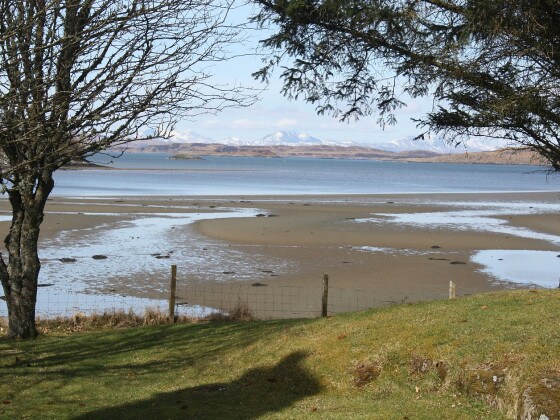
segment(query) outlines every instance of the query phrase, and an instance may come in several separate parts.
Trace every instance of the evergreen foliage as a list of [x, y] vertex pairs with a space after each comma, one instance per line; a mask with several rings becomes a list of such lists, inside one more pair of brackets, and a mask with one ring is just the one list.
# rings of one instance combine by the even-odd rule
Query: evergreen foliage
[[275, 32], [261, 43], [275, 53], [254, 76], [266, 81], [274, 68], [280, 67], [284, 94], [292, 98], [303, 96], [305, 100], [316, 105], [317, 112], [331, 114], [344, 120], [378, 114], [380, 125], [396, 123], [394, 111], [403, 105], [403, 92], [413, 98], [433, 94], [435, 98], [434, 106], [418, 124], [424, 130], [445, 134], [449, 141], [458, 144], [467, 137], [476, 136], [508, 140], [511, 145], [528, 147], [543, 156], [556, 172], [560, 170], [560, 12], [560, 0], [525, 1], [521, 0], [335, 0], [254, 0], [261, 8], [255, 20]]

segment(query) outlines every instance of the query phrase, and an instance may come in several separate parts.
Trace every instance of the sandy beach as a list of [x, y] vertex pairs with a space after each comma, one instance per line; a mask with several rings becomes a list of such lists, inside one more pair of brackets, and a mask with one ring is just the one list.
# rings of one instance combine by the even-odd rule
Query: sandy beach
[[[169, 266], [176, 263], [185, 282], [202, 288], [211, 283], [248, 286], [258, 284], [259, 293], [265, 295], [275, 287], [321, 287], [324, 273], [329, 273], [331, 288], [371, 291], [384, 296], [407, 296], [440, 297], [446, 294], [450, 280], [456, 282], [459, 295], [520, 286], [496, 277], [482, 265], [473, 261], [473, 256], [482, 251], [508, 250], [514, 252], [546, 251], [560, 253], [560, 193], [446, 194], [396, 195], [241, 197], [159, 197], [95, 198], [81, 199], [53, 197], [49, 200], [41, 238], [41, 249], [66, 248], [64, 256], [86, 262], [88, 267], [98, 264], [84, 282], [90, 281], [90, 292], [165, 299]], [[43, 258], [43, 267], [49, 282], [64, 281], [59, 278], [84, 268], [61, 263], [55, 251]], [[86, 247], [93, 241], [107, 241], [99, 246], [108, 257], [105, 265], [91, 260]], [[4, 217], [0, 225], [0, 235], [7, 235], [9, 205], [6, 200], [0, 200], [0, 212]], [[102, 236], [126, 227], [131, 230], [123, 236], [106, 239]], [[144, 269], [135, 261], [127, 270], [127, 261], [136, 258], [145, 263], [160, 265]], [[205, 300], [190, 293], [189, 304], [209, 305]], [[124, 245], [135, 242], [141, 251], [127, 251]], [[135, 224], [138, 220], [157, 221], [144, 227]], [[86, 253], [77, 255], [73, 245]], [[539, 280], [536, 266], [534, 282]]]
[[[469, 262], [470, 255], [480, 250], [559, 250], [558, 243], [505, 233], [499, 233], [467, 226], [401, 224], [390, 219], [395, 214], [417, 214], [420, 221], [423, 214], [455, 212], [467, 209], [485, 208], [485, 202], [501, 203], [507, 208], [510, 202], [539, 202], [554, 203], [559, 197], [554, 194], [463, 194], [449, 195], [308, 198], [285, 202], [253, 201], [266, 209], [268, 217], [235, 220], [208, 220], [197, 222], [196, 229], [205, 235], [237, 245], [257, 245], [258, 252], [286, 258], [299, 268], [297, 275], [275, 281], [296, 284], [320, 283], [323, 271], [329, 273], [333, 283], [339, 287], [388, 291], [416, 290], [420, 287], [443, 288], [451, 279], [464, 288], [482, 291], [504, 286], [478, 271], [480, 267]], [[556, 213], [519, 214], [512, 208], [511, 213], [497, 216], [510, 226], [560, 237], [560, 215]]]

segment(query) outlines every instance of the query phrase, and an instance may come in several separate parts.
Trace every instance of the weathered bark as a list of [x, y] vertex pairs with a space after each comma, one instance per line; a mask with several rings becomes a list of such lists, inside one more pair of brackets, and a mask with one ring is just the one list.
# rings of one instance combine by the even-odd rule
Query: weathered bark
[[41, 224], [43, 220], [46, 200], [54, 185], [51, 171], [43, 171], [39, 176], [27, 177], [15, 188], [9, 190], [8, 192], [13, 211], [13, 216], [10, 231], [5, 240], [5, 244], [8, 255], [8, 263], [0, 255], [0, 279], [4, 290], [8, 311], [8, 336], [14, 338], [31, 338], [37, 335], [35, 323], [35, 309], [38, 277], [40, 269], [40, 263], [37, 246]]

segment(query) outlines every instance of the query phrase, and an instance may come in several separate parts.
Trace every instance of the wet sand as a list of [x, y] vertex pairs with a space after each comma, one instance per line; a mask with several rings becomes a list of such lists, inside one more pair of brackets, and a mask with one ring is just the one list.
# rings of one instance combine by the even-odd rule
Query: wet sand
[[[527, 250], [560, 251], [560, 218], [560, 193], [532, 193], [478, 194], [453, 194], [267, 197], [149, 197], [72, 199], [54, 197], [49, 200], [41, 238], [42, 244], [55, 243], [64, 231], [63, 240], [72, 241], [89, 229], [110, 231], [125, 222], [156, 214], [203, 214], [235, 209], [256, 209], [249, 217], [200, 220], [192, 224], [177, 225], [172, 234], [175, 241], [195, 239], [195, 246], [205, 247], [204, 268], [188, 280], [200, 290], [210, 287], [207, 283], [216, 281], [255, 289], [265, 299], [280, 288], [321, 287], [324, 273], [329, 273], [331, 288], [371, 291], [381, 296], [405, 296], [441, 297], [446, 295], [450, 279], [457, 283], [457, 290], [460, 295], [513, 287], [481, 271], [481, 266], [469, 260], [479, 250]], [[499, 231], [490, 231], [477, 225], [429, 224], [400, 223], [396, 216], [432, 217], [442, 214], [465, 211], [470, 212], [497, 208], [502, 208], [497, 214], [483, 216], [506, 227]], [[166, 272], [158, 282], [142, 273], [130, 274], [127, 281], [110, 282], [113, 273], [100, 272], [99, 276], [107, 278], [105, 289], [117, 293], [165, 299]], [[219, 250], [220, 255], [234, 253], [253, 269], [246, 273], [228, 272], [228, 267], [213, 267], [224, 260], [214, 260]], [[185, 289], [190, 304], [208, 305], [203, 296]], [[10, 208], [6, 200], [0, 200], [0, 212], [5, 215]], [[7, 233], [9, 222], [0, 222], [0, 236]], [[224, 274], [217, 280], [216, 273]]]
[[[342, 197], [318, 198], [301, 199], [284, 202], [265, 202], [254, 200], [258, 205], [265, 208], [269, 217], [235, 220], [208, 220], [197, 222], [196, 227], [202, 234], [240, 246], [246, 245], [257, 246], [258, 252], [286, 258], [299, 268], [297, 275], [272, 281], [277, 284], [321, 284], [323, 271], [329, 273], [332, 284], [341, 287], [374, 290], [385, 292], [413, 290], [424, 288], [442, 290], [453, 280], [465, 291], [484, 291], [503, 286], [479, 271], [479, 267], [468, 260], [477, 250], [494, 249], [537, 250], [559, 250], [559, 245], [548, 241], [477, 230], [460, 230], [438, 226], [414, 226], [391, 223], [389, 215], [408, 213], [442, 213], [481, 206], [489, 202], [497, 202], [505, 205], [509, 202], [523, 203], [532, 202], [558, 204], [558, 194], [452, 194], [448, 195]], [[560, 236], [560, 216], [559, 212], [518, 215], [514, 209], [510, 214], [503, 214], [498, 217], [513, 226], [528, 228], [537, 232]], [[378, 222], [358, 222], [373, 218]], [[376, 253], [375, 248], [386, 249]], [[367, 251], [368, 247], [373, 247], [372, 253]]]

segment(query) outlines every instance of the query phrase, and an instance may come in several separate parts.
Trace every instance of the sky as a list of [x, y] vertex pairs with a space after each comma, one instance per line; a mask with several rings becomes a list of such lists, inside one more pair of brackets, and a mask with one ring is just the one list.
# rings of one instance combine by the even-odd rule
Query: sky
[[[272, 83], [261, 95], [261, 100], [248, 108], [227, 109], [215, 115], [207, 115], [199, 116], [193, 121], [184, 120], [176, 126], [178, 132], [190, 130], [206, 137], [217, 140], [235, 137], [247, 140], [256, 140], [277, 131], [293, 131], [302, 132], [322, 140], [349, 141], [360, 143], [383, 143], [391, 140], [418, 135], [422, 132], [410, 119], [420, 117], [425, 109], [430, 109], [431, 105], [430, 100], [426, 99], [408, 103], [407, 107], [397, 111], [397, 124], [383, 128], [379, 126], [375, 115], [363, 118], [358, 121], [342, 122], [328, 115], [317, 115], [313, 105], [306, 103], [302, 100], [289, 100], [280, 94], [280, 83]], [[257, 82], [250, 80], [251, 85], [260, 88], [264, 87]]]
[[[432, 100], [428, 98], [407, 101], [407, 106], [397, 111], [397, 124], [383, 128], [378, 125], [376, 115], [362, 118], [358, 121], [342, 122], [328, 115], [320, 116], [316, 114], [314, 106], [301, 100], [289, 100], [280, 93], [281, 83], [278, 77], [271, 79], [271, 83], [267, 86], [253, 79], [251, 75], [261, 67], [261, 56], [246, 54], [253, 52], [258, 44], [258, 40], [265, 36], [266, 32], [255, 30], [250, 32], [249, 37], [246, 41], [232, 46], [232, 54], [244, 55], [227, 62], [217, 64], [212, 70], [215, 76], [212, 81], [219, 84], [238, 84], [264, 90], [260, 95], [260, 100], [248, 108], [227, 109], [216, 114], [205, 114], [189, 120], [185, 119], [179, 122], [176, 127], [179, 136], [189, 131], [217, 141], [231, 137], [236, 137], [245, 140], [256, 140], [277, 131], [291, 131], [302, 132], [322, 140], [348, 141], [369, 144], [384, 143], [391, 140], [414, 136], [422, 132], [411, 119], [420, 117], [432, 108]], [[246, 7], [235, 12], [234, 19], [240, 21], [247, 19], [252, 10]]]

